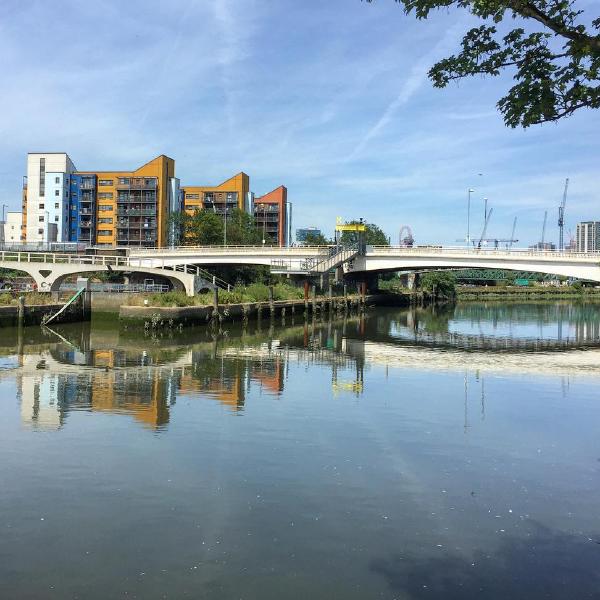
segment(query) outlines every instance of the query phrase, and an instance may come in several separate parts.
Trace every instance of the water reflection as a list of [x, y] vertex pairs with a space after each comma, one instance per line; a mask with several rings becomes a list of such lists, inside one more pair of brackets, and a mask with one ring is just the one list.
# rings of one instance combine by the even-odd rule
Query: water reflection
[[[70, 326], [42, 332], [27, 331], [28, 339], [19, 341], [19, 355], [5, 358], [4, 373], [15, 371], [22, 423], [38, 428], [59, 429], [70, 411], [86, 411], [127, 414], [149, 429], [159, 430], [169, 423], [173, 409], [179, 397], [202, 397], [216, 401], [234, 413], [242, 414], [248, 393], [255, 388], [266, 394], [280, 395], [284, 392], [289, 364], [322, 365], [329, 367], [332, 393], [363, 394], [366, 366], [382, 365], [387, 368], [464, 371], [465, 431], [468, 427], [468, 399], [478, 397], [485, 416], [485, 374], [489, 372], [548, 373], [562, 377], [561, 386], [567, 386], [574, 373], [600, 375], [600, 336], [597, 306], [517, 305], [513, 306], [473, 304], [440, 309], [378, 310], [366, 315], [338, 320], [315, 320], [298, 324], [255, 324], [241, 330], [214, 332], [202, 329], [187, 335], [162, 338], [145, 337], [147, 349], [139, 350], [139, 341], [115, 330]], [[556, 319], [560, 319], [562, 331], [573, 337], [556, 337]], [[475, 328], [500, 333], [472, 335]], [[529, 337], [533, 327], [539, 337]]]
[[[363, 317], [269, 320], [219, 331], [202, 328], [177, 334], [137, 335], [100, 324], [5, 332], [0, 350], [0, 479], [4, 487], [0, 499], [0, 597], [13, 598], [234, 598], [298, 598], [363, 600], [373, 598], [595, 598], [599, 587], [597, 498], [600, 493], [600, 448], [598, 440], [600, 353], [589, 306], [564, 310], [549, 305], [515, 310], [509, 338], [506, 307], [497, 305], [437, 310], [371, 310]], [[563, 333], [583, 324], [581, 337], [558, 340], [556, 316], [561, 314]], [[547, 348], [535, 353], [541, 322]]]

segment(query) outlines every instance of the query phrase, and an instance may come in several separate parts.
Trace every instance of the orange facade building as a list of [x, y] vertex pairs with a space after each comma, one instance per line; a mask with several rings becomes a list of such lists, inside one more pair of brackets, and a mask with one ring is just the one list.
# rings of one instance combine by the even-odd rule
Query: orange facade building
[[277, 245], [281, 247], [286, 246], [288, 231], [289, 205], [287, 201], [287, 188], [282, 185], [263, 196], [255, 198], [254, 203], [253, 214], [257, 229], [262, 232], [264, 243], [272, 245]]

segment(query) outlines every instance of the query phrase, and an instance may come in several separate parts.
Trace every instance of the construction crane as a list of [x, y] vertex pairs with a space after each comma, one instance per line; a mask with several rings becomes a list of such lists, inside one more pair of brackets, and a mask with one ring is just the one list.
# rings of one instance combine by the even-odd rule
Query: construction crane
[[546, 209], [544, 216], [542, 232], [541, 239], [540, 249], [544, 249], [545, 237], [546, 228], [548, 211]]
[[481, 248], [482, 242], [488, 240], [485, 240], [485, 237], [489, 223], [490, 220], [493, 212], [493, 208], [490, 208], [490, 209], [486, 216], [483, 230], [480, 238], [478, 244], [478, 248]]
[[513, 223], [512, 231], [511, 234], [508, 246], [508, 248], [512, 248], [513, 242], [517, 241], [519, 240], [515, 240], [515, 233], [517, 222], [517, 217], [515, 216]]
[[559, 208], [558, 218], [559, 236], [559, 250], [562, 251], [564, 250], [564, 220], [565, 208], [567, 199], [567, 195], [569, 182], [569, 178], [566, 178], [562, 202]]

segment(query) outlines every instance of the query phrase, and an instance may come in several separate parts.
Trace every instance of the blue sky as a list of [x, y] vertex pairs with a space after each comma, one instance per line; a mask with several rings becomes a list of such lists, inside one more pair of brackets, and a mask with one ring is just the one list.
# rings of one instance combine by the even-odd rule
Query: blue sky
[[[510, 76], [466, 81], [443, 90], [433, 89], [425, 74], [434, 61], [457, 50], [463, 31], [475, 21], [463, 11], [441, 12], [423, 23], [407, 16], [390, 0], [371, 5], [356, 0], [276, 0], [75, 1], [4, 0], [0, 39], [4, 75], [0, 104], [0, 200], [18, 210], [27, 151], [67, 151], [79, 169], [131, 169], [162, 153], [175, 158], [177, 174], [185, 184], [215, 184], [242, 170], [250, 174], [252, 190], [260, 195], [284, 183], [294, 206], [294, 226], [316, 225], [331, 233], [336, 217], [363, 218], [380, 225], [395, 243], [401, 225], [410, 224], [418, 243], [450, 243], [466, 234], [466, 189], [473, 187], [472, 233], [482, 230], [484, 196], [495, 209], [488, 232], [491, 237], [509, 237], [514, 216], [518, 216], [517, 237], [525, 244], [539, 239], [545, 209], [549, 210], [547, 238], [557, 239], [556, 216], [566, 176], [571, 178], [566, 225], [572, 230], [579, 219], [600, 219], [600, 112], [585, 111], [559, 123], [522, 130], [506, 129], [494, 104], [510, 85]], [[590, 0], [580, 4], [600, 16]]]

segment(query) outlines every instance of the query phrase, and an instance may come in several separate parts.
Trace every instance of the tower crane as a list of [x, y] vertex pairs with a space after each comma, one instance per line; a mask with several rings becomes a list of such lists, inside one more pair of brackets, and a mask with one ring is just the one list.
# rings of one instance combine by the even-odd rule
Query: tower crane
[[512, 230], [508, 247], [509, 249], [512, 248], [513, 242], [517, 241], [519, 240], [515, 240], [515, 233], [517, 222], [517, 217], [515, 216], [514, 218]]
[[548, 212], [546, 209], [544, 216], [542, 232], [541, 239], [541, 245], [540, 249], [544, 250], [545, 236], [546, 229]]
[[567, 199], [567, 195], [569, 183], [569, 178], [566, 178], [562, 202], [559, 208], [558, 218], [559, 236], [559, 250], [562, 251], [564, 250], [564, 220], [565, 208]]

